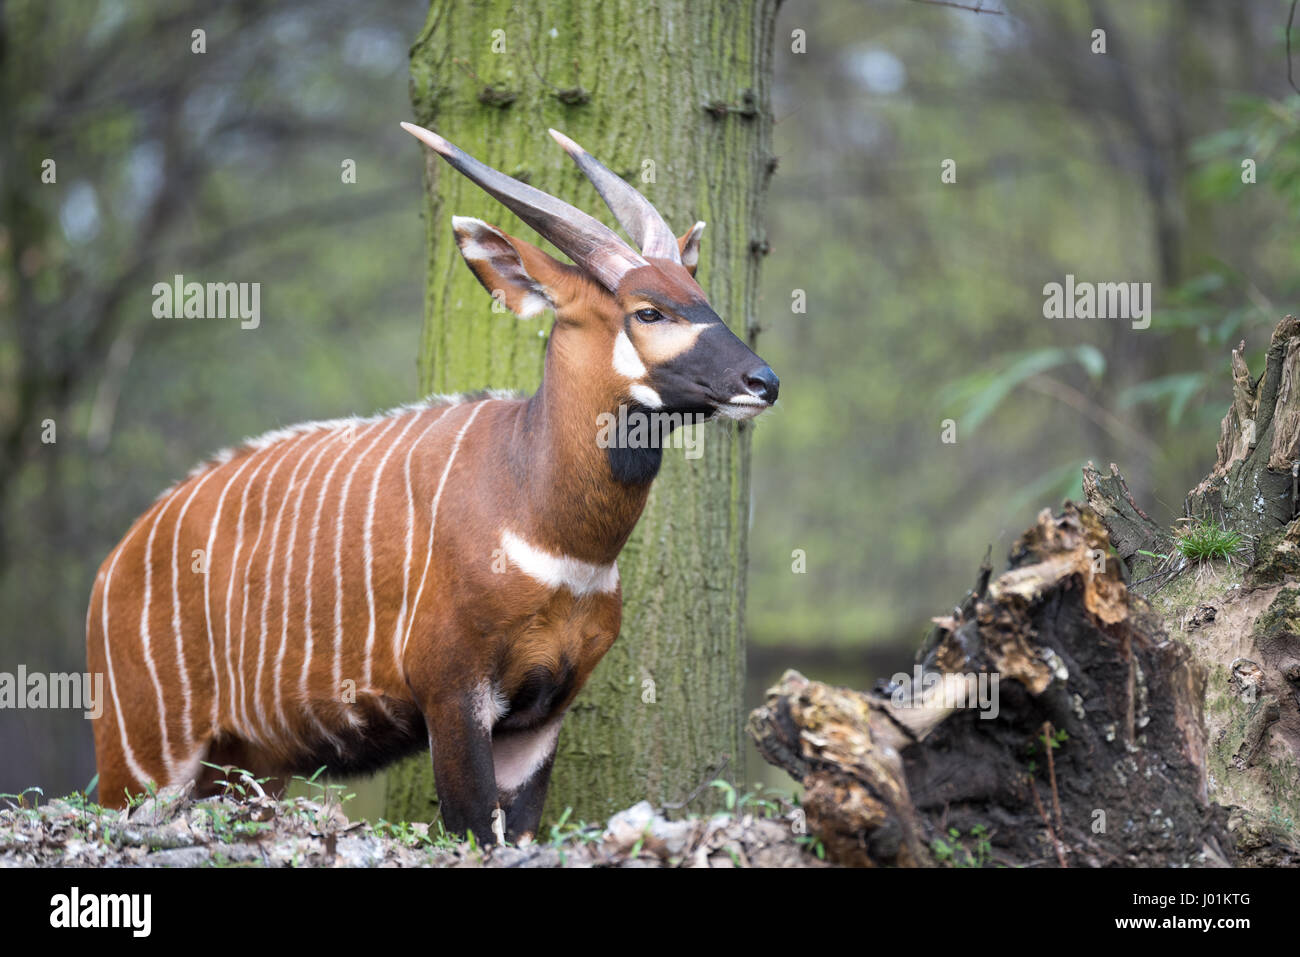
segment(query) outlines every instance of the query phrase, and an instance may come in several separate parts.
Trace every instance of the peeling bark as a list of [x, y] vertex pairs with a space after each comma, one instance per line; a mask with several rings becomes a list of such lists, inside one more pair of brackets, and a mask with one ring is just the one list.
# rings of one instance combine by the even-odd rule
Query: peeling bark
[[1165, 552], [1172, 546], [1172, 535], [1160, 528], [1136, 503], [1118, 466], [1112, 462], [1109, 467], [1110, 475], [1103, 477], [1092, 462], [1083, 468], [1083, 490], [1087, 503], [1099, 516], [1110, 532], [1110, 540], [1121, 559], [1140, 577], [1144, 571], [1154, 569], [1156, 562], [1141, 552]]
[[1209, 475], [1187, 495], [1185, 506], [1188, 517], [1207, 516], [1234, 530], [1257, 537], [1287, 525], [1295, 515], [1296, 472], [1300, 472], [1300, 389], [1295, 388], [1300, 360], [1300, 320], [1287, 315], [1274, 330], [1261, 376], [1253, 382], [1242, 355], [1245, 349], [1244, 340], [1232, 353], [1233, 403], [1222, 421], [1215, 465]]

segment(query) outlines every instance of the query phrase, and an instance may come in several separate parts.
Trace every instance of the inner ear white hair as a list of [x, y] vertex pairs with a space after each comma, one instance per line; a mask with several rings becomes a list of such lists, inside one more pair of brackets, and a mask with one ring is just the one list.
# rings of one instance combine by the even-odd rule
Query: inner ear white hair
[[689, 268], [694, 268], [698, 265], [701, 237], [706, 225], [705, 221], [698, 221], [691, 228], [681, 249], [681, 257], [682, 265]]
[[502, 231], [483, 221], [472, 217], [452, 216], [453, 230], [460, 252], [476, 276], [491, 295], [521, 319], [532, 318], [555, 306], [542, 285], [529, 274], [520, 257], [518, 251]]
[[452, 215], [452, 224], [457, 243], [464, 258], [472, 262], [488, 262], [501, 257], [518, 258], [513, 247], [504, 233], [495, 227], [477, 218]]

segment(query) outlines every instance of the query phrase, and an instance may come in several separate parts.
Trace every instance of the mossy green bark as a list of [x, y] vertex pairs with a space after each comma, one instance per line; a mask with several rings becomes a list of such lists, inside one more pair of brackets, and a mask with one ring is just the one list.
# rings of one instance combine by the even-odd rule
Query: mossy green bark
[[[760, 210], [772, 163], [769, 88], [776, 0], [665, 0], [658, 2], [559, 0], [435, 0], [411, 54], [411, 90], [416, 119], [495, 168], [556, 195], [614, 225], [593, 189], [546, 133], [547, 126], [564, 131], [645, 193], [680, 235], [698, 219], [708, 221], [698, 276], [716, 311], [744, 338], [754, 341], [758, 265], [766, 248]], [[743, 608], [749, 485], [749, 438], [745, 425], [707, 425], [701, 458], [687, 462], [680, 451], [669, 453], [635, 534], [619, 560], [625, 597], [622, 634], [570, 711], [562, 733], [547, 810], [550, 819], [572, 806], [575, 818], [599, 819], [643, 797], [657, 803], [679, 800], [727, 763], [726, 777], [742, 772]], [[442, 393], [487, 387], [535, 390], [540, 380], [550, 317], [525, 322], [498, 311], [458, 256], [450, 225], [451, 214], [475, 216], [536, 242], [537, 236], [500, 205], [426, 151], [427, 286], [426, 319], [419, 357], [422, 386]], [[390, 771], [386, 814], [392, 819], [429, 819], [436, 802], [428, 758], [415, 758]]]
[[[1243, 808], [1258, 823], [1268, 825], [1293, 844], [1300, 840], [1300, 770], [1285, 722], [1277, 723], [1281, 708], [1294, 712], [1294, 690], [1276, 667], [1278, 652], [1300, 634], [1300, 591], [1288, 570], [1292, 565], [1280, 535], [1270, 535], [1257, 545], [1255, 564], [1243, 573], [1239, 567], [1216, 564], [1209, 572], [1185, 571], [1151, 597], [1152, 605], [1163, 617], [1170, 636], [1191, 645], [1207, 669], [1205, 714], [1208, 734], [1206, 761], [1210, 797], [1215, 803]], [[1249, 693], [1233, 675], [1236, 662], [1264, 669], [1264, 688]], [[1213, 618], [1195, 612], [1213, 609]]]

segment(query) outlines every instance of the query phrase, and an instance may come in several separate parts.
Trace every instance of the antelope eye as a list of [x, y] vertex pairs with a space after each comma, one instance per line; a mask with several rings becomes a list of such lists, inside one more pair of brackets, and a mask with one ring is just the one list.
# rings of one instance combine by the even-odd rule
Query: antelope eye
[[665, 318], [659, 310], [651, 308], [647, 308], [636, 311], [635, 316], [640, 322], [647, 323], [659, 322]]

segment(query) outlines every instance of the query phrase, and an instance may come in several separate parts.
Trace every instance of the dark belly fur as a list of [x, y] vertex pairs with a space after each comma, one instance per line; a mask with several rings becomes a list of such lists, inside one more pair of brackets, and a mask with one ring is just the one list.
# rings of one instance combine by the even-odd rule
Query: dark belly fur
[[388, 715], [376, 703], [363, 699], [346, 707], [359, 712], [363, 722], [357, 727], [344, 720], [331, 720], [332, 716], [317, 712], [322, 722], [331, 728], [337, 741], [321, 736], [310, 741], [294, 755], [292, 773], [310, 775], [323, 766], [333, 775], [361, 775], [381, 770], [396, 761], [428, 749], [428, 733], [424, 717], [414, 704], [385, 698]]

